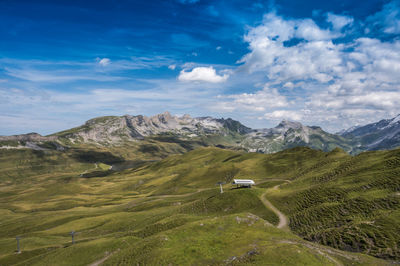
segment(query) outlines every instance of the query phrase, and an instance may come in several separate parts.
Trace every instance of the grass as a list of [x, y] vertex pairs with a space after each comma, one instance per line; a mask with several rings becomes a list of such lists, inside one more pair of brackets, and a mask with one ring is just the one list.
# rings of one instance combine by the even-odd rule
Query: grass
[[[107, 261], [105, 265], [133, 265], [137, 264], [150, 265], [160, 264], [165, 265], [171, 264], [178, 265], [211, 265], [232, 264], [245, 265], [249, 264], [256, 265], [275, 264], [296, 265], [334, 265], [333, 261], [318, 252], [318, 248], [311, 248], [304, 246], [299, 238], [290, 233], [286, 233], [267, 224], [263, 219], [249, 213], [234, 214], [195, 221], [151, 237], [140, 243], [118, 253]], [[379, 261], [371, 259], [370, 263]], [[339, 262], [343, 257], [338, 256]]]
[[290, 216], [290, 225], [292, 230], [306, 239], [337, 248], [357, 252], [363, 252], [380, 258], [398, 260], [400, 256], [398, 245], [400, 239], [397, 233], [400, 229], [400, 225], [396, 220], [399, 216], [400, 212], [399, 208], [400, 198], [397, 193], [400, 188], [399, 184], [400, 178], [399, 171], [400, 165], [396, 163], [400, 155], [399, 150], [369, 152], [353, 157], [344, 156], [335, 160], [328, 164], [323, 164], [311, 171], [306, 172], [297, 180], [283, 189], [284, 193], [279, 195], [271, 195], [271, 200]]
[[[199, 148], [181, 155], [172, 155], [164, 159], [141, 154], [137, 157], [132, 156], [129, 147], [93, 150], [81, 147], [65, 151], [0, 150], [0, 265], [76, 265], [86, 265], [105, 258], [105, 265], [159, 264], [187, 265], [200, 264], [246, 264], [265, 265], [265, 261], [274, 264], [320, 265], [343, 264], [383, 265], [387, 262], [360, 253], [390, 260], [398, 260], [399, 204], [399, 173], [400, 150], [362, 153], [354, 158], [337, 149], [327, 153], [307, 148], [296, 148], [269, 155], [214, 148]], [[266, 190], [268, 199], [290, 219], [291, 233], [274, 228], [278, 221], [276, 215], [262, 204], [260, 197]], [[79, 176], [86, 171], [109, 171], [109, 167], [120, 160], [126, 161], [143, 160], [132, 168], [110, 172], [108, 176], [85, 178]], [[258, 185], [251, 189], [231, 189], [230, 181], [234, 178], [252, 178]], [[21, 236], [22, 254], [15, 254], [17, 235]], [[75, 245], [71, 245], [69, 232], [73, 230], [77, 232]], [[223, 194], [219, 193], [218, 181], [226, 181]]]

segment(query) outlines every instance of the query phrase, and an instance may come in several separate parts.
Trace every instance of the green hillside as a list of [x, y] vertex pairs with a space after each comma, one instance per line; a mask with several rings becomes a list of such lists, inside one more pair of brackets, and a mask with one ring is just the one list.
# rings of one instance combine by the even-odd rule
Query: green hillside
[[[142, 156], [134, 157], [128, 148], [89, 150], [82, 148], [64, 151], [1, 150], [0, 163], [0, 265], [88, 265], [95, 262], [107, 265], [186, 265], [255, 264], [340, 265], [358, 264], [381, 265], [400, 259], [398, 247], [400, 242], [399, 232], [400, 168], [400, 150], [369, 152], [353, 157], [338, 149], [328, 153], [307, 148], [296, 148], [269, 155], [213, 148], [199, 148], [181, 155], [173, 155], [153, 163], [154, 158]], [[234, 178], [252, 178], [258, 184], [251, 189], [231, 189], [230, 181]], [[266, 199], [288, 217], [290, 230], [276, 228], [280, 220], [275, 211], [265, 204]], [[110, 170], [106, 167], [141, 159], [141, 163], [131, 164], [127, 170]], [[22, 254], [16, 254], [16, 236], [21, 236]], [[226, 181], [223, 194], [219, 193], [218, 181]], [[70, 231], [76, 231], [76, 244], [71, 245]]]

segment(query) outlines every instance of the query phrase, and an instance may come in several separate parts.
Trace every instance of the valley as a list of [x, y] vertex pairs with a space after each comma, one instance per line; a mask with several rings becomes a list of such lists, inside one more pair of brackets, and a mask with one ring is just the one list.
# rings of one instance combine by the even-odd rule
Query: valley
[[224, 266], [242, 265], [303, 266], [366, 266], [400, 265], [400, 0], [334, 1], [231, 1], [183, 0], [161, 1], [120, 0], [52, 1], [45, 0], [25, 1], [0, 0], [0, 266]]
[[[27, 149], [1, 150], [0, 191], [0, 265], [55, 265], [87, 265], [100, 261], [101, 265], [164, 264], [184, 265], [197, 264], [223, 265], [248, 264], [265, 265], [265, 260], [275, 264], [340, 265], [356, 264], [383, 265], [399, 260], [398, 237], [399, 226], [400, 150], [364, 152], [354, 157], [337, 148], [328, 153], [301, 146], [272, 154], [248, 153], [244, 151], [209, 147], [199, 147], [184, 153], [151, 160], [151, 153], [137, 154], [142, 161], [125, 169], [112, 171], [107, 167], [128, 161], [129, 152], [114, 147], [97, 149], [37, 150]], [[251, 178], [258, 184], [251, 189], [231, 189], [232, 178]], [[22, 254], [16, 254], [16, 236], [21, 236]], [[215, 184], [220, 181], [226, 181], [223, 195]], [[70, 231], [76, 231], [75, 244], [71, 244]], [[85, 177], [79, 174], [92, 170], [94, 175]]]

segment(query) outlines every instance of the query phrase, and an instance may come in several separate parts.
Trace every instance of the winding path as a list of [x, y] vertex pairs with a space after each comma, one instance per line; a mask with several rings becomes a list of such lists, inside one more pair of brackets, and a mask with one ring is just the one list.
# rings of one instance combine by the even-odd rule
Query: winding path
[[[286, 215], [285, 215], [280, 211], [267, 199], [266, 200], [266, 195], [268, 191], [268, 190], [262, 194], [260, 198], [263, 203], [266, 207], [274, 212], [279, 218], [279, 222], [277, 226], [277, 228], [283, 229], [287, 231], [290, 231], [290, 229], [288, 225], [288, 219]], [[274, 190], [278, 189], [281, 184], [273, 187]], [[284, 180], [288, 183], [290, 183], [290, 181], [288, 180]]]
[[106, 253], [104, 258], [103, 256], [103, 258], [96, 261], [88, 265], [89, 266], [98, 266], [103, 264], [109, 257], [113, 255], [119, 251], [121, 250], [119, 249], [111, 253], [107, 252]]

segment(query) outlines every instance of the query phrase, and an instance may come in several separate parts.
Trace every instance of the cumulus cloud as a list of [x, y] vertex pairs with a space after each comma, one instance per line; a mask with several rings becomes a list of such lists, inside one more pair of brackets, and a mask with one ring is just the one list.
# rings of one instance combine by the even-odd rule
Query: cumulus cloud
[[112, 61], [108, 58], [101, 58], [103, 59], [98, 58], [98, 64], [101, 66], [106, 66], [110, 64], [111, 62]]
[[269, 119], [278, 121], [285, 120], [291, 120], [298, 121], [302, 119], [303, 118], [302, 114], [297, 111], [281, 110], [276, 110], [270, 113], [266, 113], [264, 116], [265, 119]]
[[223, 82], [227, 80], [229, 76], [229, 74], [218, 75], [216, 71], [213, 67], [196, 67], [189, 71], [182, 70], [179, 75], [178, 78], [179, 81], [188, 82], [202, 82], [219, 83]]
[[382, 31], [387, 34], [400, 34], [400, 1], [395, 1], [385, 4], [382, 10], [367, 18], [367, 23], [371, 24], [367, 31], [371, 28], [375, 29], [374, 28], [378, 31]]
[[296, 37], [302, 39], [312, 41], [331, 40], [332, 38], [337, 36], [336, 34], [327, 29], [321, 29], [313, 20], [309, 19], [306, 19], [302, 20], [294, 20], [294, 26], [295, 24], [294, 32]]
[[[290, 90], [293, 98], [291, 101], [286, 100], [286, 106], [276, 106], [263, 115], [263, 119], [271, 119], [285, 118], [291, 116], [293, 120], [300, 120], [309, 124], [331, 124], [330, 129], [344, 126], [352, 123], [356, 124], [375, 121], [381, 118], [396, 114], [400, 105], [400, 40], [387, 41], [366, 37], [356, 37], [351, 40], [352, 35], [344, 35], [343, 28], [350, 27], [355, 22], [352, 17], [327, 13], [327, 21], [331, 24], [330, 28], [323, 28], [310, 19], [292, 19], [284, 18], [273, 12], [265, 15], [261, 25], [251, 28], [244, 37], [250, 51], [239, 60], [240, 68], [250, 75], [263, 75], [271, 90]], [[248, 110], [248, 106], [237, 104], [237, 95], [232, 95], [232, 103], [223, 102], [225, 106], [236, 106], [244, 111]], [[395, 12], [392, 3], [389, 7], [385, 6], [383, 12], [392, 14]], [[265, 108], [256, 108], [260, 106], [253, 103], [254, 109], [265, 113]], [[351, 41], [344, 42], [335, 40], [344, 36]], [[264, 89], [251, 95], [264, 94]], [[290, 111], [284, 110], [278, 107], [290, 107]], [[246, 94], [241, 98], [246, 101]]]
[[344, 27], [352, 24], [354, 20], [352, 17], [341, 15], [337, 15], [332, 13], [328, 13], [327, 16], [327, 21], [332, 24], [333, 29], [339, 31]]
[[232, 112], [236, 110], [242, 110], [256, 112], [262, 112], [268, 110], [272, 108], [288, 106], [288, 102], [285, 96], [280, 94], [277, 89], [272, 89], [266, 86], [263, 89], [254, 93], [244, 93], [225, 96], [219, 96], [219, 104], [213, 105], [211, 109], [216, 110], [227, 111]]
[[[331, 13], [317, 15], [327, 19], [320, 24], [315, 20], [308, 18], [297, 19], [284, 17], [274, 12], [265, 15], [260, 25], [249, 28], [243, 39], [248, 44], [248, 50], [238, 62], [239, 66], [232, 71], [227, 71], [228, 66], [206, 67], [191, 62], [180, 66], [178, 79], [140, 80], [144, 89], [136, 91], [127, 90], [125, 86], [135, 87], [139, 82], [124, 74], [126, 70], [161, 68], [176, 69], [176, 58], [164, 57], [138, 57], [121, 60], [98, 57], [95, 62], [53, 62], [46, 64], [37, 61], [11, 62], [0, 59], [5, 77], [13, 82], [7, 82], [11, 87], [24, 88], [57, 87], [59, 82], [70, 83], [82, 80], [99, 81], [117, 81], [122, 79], [120, 90], [106, 89], [100, 84], [92, 84], [91, 90], [78, 88], [74, 94], [29, 93], [6, 89], [0, 93], [0, 114], [10, 114], [22, 110], [29, 114], [34, 108], [43, 112], [34, 114], [39, 118], [65, 111], [94, 116], [111, 113], [118, 114], [135, 106], [136, 113], [152, 112], [167, 102], [169, 110], [205, 110], [202, 114], [209, 114], [210, 110], [223, 114], [228, 113], [246, 118], [245, 122], [252, 126], [252, 119], [262, 118], [263, 123], [282, 119], [297, 120], [309, 125], [320, 125], [329, 130], [334, 131], [357, 124], [364, 124], [397, 115], [400, 104], [400, 40], [396, 37], [400, 32], [400, 15], [399, 0], [384, 5], [382, 10], [360, 22], [351, 16]], [[171, 35], [171, 40], [189, 55], [192, 51], [209, 44], [182, 33]], [[218, 46], [214, 49], [231, 53], [230, 48]], [[187, 4], [198, 2], [197, 0], [179, 0]], [[274, 126], [269, 124], [261, 126]]]
[[[250, 72], [260, 71], [264, 71], [269, 79], [290, 81], [302, 79], [309, 79], [327, 82], [331, 80], [336, 70], [340, 70], [343, 66], [342, 59], [340, 55], [341, 46], [333, 44], [331, 38], [335, 35], [328, 30], [320, 29], [312, 20], [285, 20], [274, 13], [269, 13], [264, 18], [264, 23], [257, 27], [251, 29], [245, 37], [245, 41], [249, 43], [250, 53], [247, 54], [238, 62], [243, 64], [242, 68]], [[286, 46], [285, 42], [292, 40], [294, 38], [300, 38], [307, 40], [292, 46]]]

